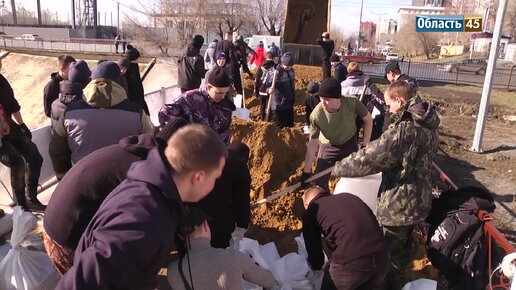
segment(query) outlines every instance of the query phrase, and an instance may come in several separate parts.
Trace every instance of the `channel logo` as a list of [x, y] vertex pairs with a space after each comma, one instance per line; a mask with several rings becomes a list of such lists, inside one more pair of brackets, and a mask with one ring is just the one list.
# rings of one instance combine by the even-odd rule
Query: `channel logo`
[[416, 15], [416, 32], [482, 32], [482, 16], [478, 15]]

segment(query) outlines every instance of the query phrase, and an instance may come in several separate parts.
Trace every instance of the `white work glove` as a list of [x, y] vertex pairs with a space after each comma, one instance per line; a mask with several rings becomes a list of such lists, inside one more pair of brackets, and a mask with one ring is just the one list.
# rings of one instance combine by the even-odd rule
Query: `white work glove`
[[305, 125], [303, 128], [303, 133], [306, 134], [310, 134], [310, 129], [312, 128], [308, 125]]
[[237, 226], [231, 235], [233, 240], [236, 241], [242, 240], [244, 237], [245, 232], [246, 234], [247, 229], [238, 227]]

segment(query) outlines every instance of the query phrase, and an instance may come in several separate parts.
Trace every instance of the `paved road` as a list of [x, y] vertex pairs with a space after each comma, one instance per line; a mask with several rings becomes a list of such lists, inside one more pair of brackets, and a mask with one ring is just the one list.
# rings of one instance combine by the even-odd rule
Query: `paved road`
[[[403, 73], [405, 73], [420, 80], [436, 80], [451, 83], [474, 84], [484, 84], [485, 75], [477, 75], [473, 73], [465, 72], [451, 73], [439, 69], [439, 65], [435, 64], [413, 63], [403, 62], [405, 63], [400, 63], [400, 67]], [[509, 83], [511, 89], [516, 89], [516, 67], [512, 72], [512, 77], [510, 69], [498, 69], [495, 71], [494, 82], [494, 86], [498, 88], [507, 88]], [[378, 75], [383, 75], [384, 73], [385, 64], [361, 64], [362, 70], [366, 73]]]

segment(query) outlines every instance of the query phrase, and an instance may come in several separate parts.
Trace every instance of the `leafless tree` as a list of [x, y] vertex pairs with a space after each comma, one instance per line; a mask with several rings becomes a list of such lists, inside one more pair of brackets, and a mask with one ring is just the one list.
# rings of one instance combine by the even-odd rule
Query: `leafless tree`
[[258, 11], [259, 17], [263, 25], [270, 35], [281, 35], [282, 30], [284, 26], [286, 14], [286, 0], [260, 0], [255, 2], [258, 7]]
[[413, 56], [423, 54], [429, 59], [436, 57], [436, 52], [435, 48], [438, 42], [439, 35], [435, 33], [431, 33], [415, 32], [415, 16], [414, 19], [408, 20], [406, 25], [403, 26], [398, 32], [396, 36], [396, 50], [408, 56]]

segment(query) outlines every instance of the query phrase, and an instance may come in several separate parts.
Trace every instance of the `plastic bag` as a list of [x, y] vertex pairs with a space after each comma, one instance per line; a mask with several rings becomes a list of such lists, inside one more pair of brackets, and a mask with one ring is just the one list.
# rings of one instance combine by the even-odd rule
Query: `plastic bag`
[[59, 277], [48, 255], [44, 252], [28, 250], [20, 245], [34, 228], [37, 222], [36, 217], [29, 212], [25, 212], [18, 206], [14, 208], [13, 217], [13, 230], [10, 242], [11, 248], [7, 255], [0, 264], [0, 289], [5, 290], [53, 290], [57, 285]]
[[418, 279], [407, 283], [402, 289], [403, 290], [435, 290], [437, 287], [437, 282], [433, 280], [427, 279], [421, 278], [423, 279]]

